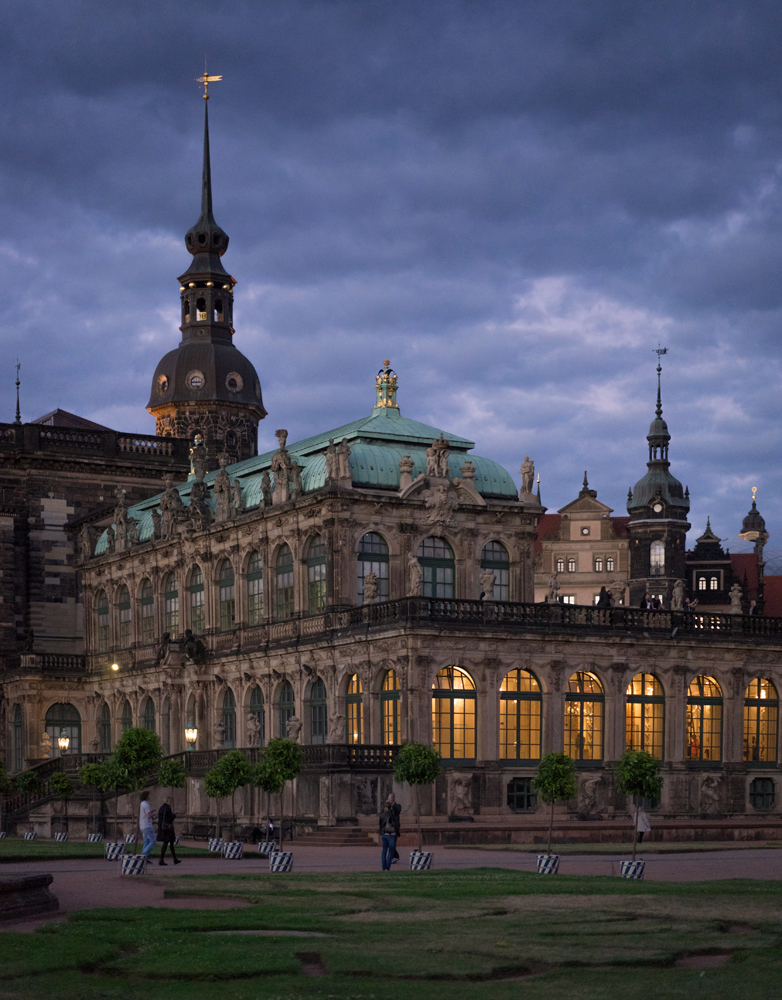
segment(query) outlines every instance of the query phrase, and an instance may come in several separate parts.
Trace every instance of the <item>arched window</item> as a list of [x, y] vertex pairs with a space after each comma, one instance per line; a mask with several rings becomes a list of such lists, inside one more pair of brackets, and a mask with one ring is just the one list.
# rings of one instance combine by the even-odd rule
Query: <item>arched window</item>
[[223, 322], [223, 304], [222, 299], [215, 299], [213, 310], [213, 317], [215, 322]]
[[510, 671], [503, 679], [500, 690], [500, 759], [518, 762], [532, 762], [540, 759], [541, 732], [541, 693], [539, 684], [531, 672], [521, 669]]
[[606, 560], [606, 568], [607, 572], [614, 572], [615, 568], [615, 561], [613, 557], [609, 556]]
[[698, 589], [700, 591], [705, 591], [707, 588], [707, 578], [704, 576], [699, 576], [697, 583]]
[[220, 567], [218, 583], [219, 595], [219, 618], [221, 631], [229, 631], [234, 628], [235, 618], [235, 595], [234, 572], [233, 567], [229, 559], [224, 559]]
[[476, 724], [476, 699], [474, 681], [464, 670], [455, 666], [448, 666], [439, 671], [434, 681], [432, 696], [432, 720], [433, 742], [445, 760], [474, 760], [477, 755]]
[[650, 548], [650, 575], [655, 576], [662, 576], [665, 572], [665, 542], [658, 540], [652, 542]]
[[118, 595], [119, 633], [119, 646], [122, 648], [128, 648], [131, 643], [131, 626], [132, 622], [130, 594], [127, 585], [121, 585]]
[[307, 569], [307, 597], [309, 614], [319, 614], [325, 609], [326, 601], [326, 549], [321, 536], [316, 536], [310, 540], [307, 551], [306, 563]]
[[604, 697], [602, 688], [596, 676], [588, 672], [578, 671], [572, 675], [568, 683], [565, 704], [565, 753], [577, 760], [601, 760], [603, 755], [603, 733]]
[[382, 729], [382, 745], [398, 745], [400, 741], [400, 687], [397, 673], [392, 669], [385, 671], [380, 698]]
[[261, 688], [256, 684], [252, 689], [250, 696], [248, 716], [256, 718], [258, 725], [258, 746], [264, 746], [266, 741], [265, 726], [264, 697]]
[[665, 698], [663, 688], [654, 674], [640, 673], [635, 675], [627, 687], [626, 716], [626, 749], [637, 751], [643, 750], [662, 760], [663, 754]]
[[506, 549], [499, 541], [490, 541], [483, 548], [481, 558], [481, 570], [493, 570], [495, 578], [494, 590], [492, 599], [496, 601], [509, 601], [510, 597], [509, 588], [509, 578], [510, 560]]
[[50, 737], [52, 749], [52, 756], [57, 757], [62, 755], [58, 745], [59, 736], [66, 735], [69, 739], [69, 745], [66, 752], [71, 755], [81, 753], [81, 716], [77, 709], [71, 703], [58, 703], [53, 705], [48, 709], [45, 719], [45, 730]]
[[720, 686], [713, 678], [700, 674], [690, 683], [687, 701], [687, 735], [686, 758], [689, 762], [719, 762], [721, 758], [722, 714], [722, 695]]
[[161, 718], [160, 735], [163, 754], [167, 755], [171, 754], [171, 700], [168, 696], [164, 699], [161, 711]]
[[227, 748], [236, 748], [236, 704], [235, 697], [231, 689], [227, 687], [222, 700], [222, 721], [224, 728], [224, 733], [223, 746]]
[[603, 569], [603, 561], [602, 557], [597, 556], [594, 560], [594, 571], [597, 573], [602, 573]]
[[97, 652], [107, 652], [109, 647], [109, 621], [110, 621], [108, 597], [105, 591], [101, 589], [96, 596], [96, 626]]
[[183, 323], [190, 323], [190, 302], [189, 297], [185, 296], [183, 300]]
[[99, 716], [98, 725], [98, 736], [101, 753], [110, 753], [112, 748], [111, 719], [111, 713], [108, 704], [104, 702]]
[[[23, 711], [21, 706], [18, 704], [14, 706], [13, 719], [13, 766], [15, 771], [22, 771], [24, 764], [24, 728]], [[56, 743], [52, 740], [52, 748], [56, 747]]]
[[358, 675], [354, 674], [350, 679], [346, 696], [346, 735], [348, 744], [359, 745], [363, 743], [363, 689]]
[[264, 618], [263, 569], [262, 559], [259, 553], [254, 552], [251, 556], [247, 566], [247, 574], [246, 578], [247, 592], [248, 624], [252, 626], [260, 624]]
[[455, 566], [453, 552], [449, 544], [444, 539], [437, 537], [428, 537], [421, 542], [418, 551], [418, 560], [422, 569], [422, 594], [427, 597], [445, 599], [452, 599], [454, 595]]
[[205, 298], [199, 297], [196, 302], [196, 321], [201, 322], [207, 320], [206, 303]]
[[133, 726], [132, 710], [129, 701], [126, 699], [123, 704], [121, 713], [120, 722], [121, 733], [123, 734]]
[[277, 709], [277, 737], [287, 737], [287, 723], [295, 714], [295, 705], [294, 692], [291, 683], [285, 680], [280, 687], [279, 691]]
[[719, 581], [717, 576], [711, 576], [709, 582], [710, 590], [715, 591], [719, 589]]
[[172, 639], [178, 638], [179, 632], [179, 604], [178, 583], [175, 574], [170, 573], [165, 577], [164, 588], [164, 632], [168, 633]]
[[377, 578], [377, 601], [385, 601], [389, 600], [389, 551], [386, 543], [382, 536], [374, 532], [369, 532], [362, 536], [359, 543], [357, 561], [357, 594], [358, 604], [364, 604], [364, 579], [371, 571]]
[[283, 544], [280, 548], [276, 560], [276, 619], [283, 620], [291, 618], [294, 613], [294, 572], [292, 552], [287, 544]]
[[561, 573], [565, 571], [565, 561], [563, 557], [558, 557], [556, 560], [556, 572]]
[[203, 573], [197, 564], [191, 571], [189, 590], [190, 612], [190, 628], [195, 635], [203, 634], [205, 627], [205, 603]]
[[151, 732], [156, 732], [156, 724], [154, 703], [150, 697], [146, 697], [142, 703], [141, 712], [141, 727]]
[[144, 644], [154, 643], [155, 633], [154, 604], [154, 592], [152, 584], [147, 578], [142, 582], [141, 591], [141, 639]]
[[313, 683], [311, 688], [309, 702], [310, 730], [310, 744], [325, 744], [328, 735], [327, 720], [327, 705], [326, 688], [322, 679], [317, 678]]
[[769, 679], [754, 679], [745, 690], [743, 741], [743, 760], [750, 762], [775, 762], [777, 757], [778, 695], [776, 688]]
[[573, 573], [577, 571], [577, 563], [575, 557], [569, 557], [567, 563], [567, 568], [569, 573]]

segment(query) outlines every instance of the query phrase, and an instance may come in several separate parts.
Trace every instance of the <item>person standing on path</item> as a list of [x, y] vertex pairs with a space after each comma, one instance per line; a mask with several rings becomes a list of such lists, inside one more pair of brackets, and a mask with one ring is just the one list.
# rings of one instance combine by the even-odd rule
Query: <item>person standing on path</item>
[[164, 866], [168, 864], [164, 861], [166, 849], [168, 846], [175, 866], [181, 863], [181, 859], [177, 859], [175, 852], [175, 838], [174, 821], [176, 817], [172, 810], [171, 803], [171, 799], [167, 798], [158, 810], [158, 838], [161, 842], [162, 846], [159, 865]]
[[644, 834], [651, 831], [650, 823], [646, 812], [643, 808], [639, 806], [636, 811], [635, 822], [635, 827], [638, 832], [638, 844], [640, 845], [643, 841]]
[[400, 833], [400, 821], [399, 816], [402, 808], [396, 804], [394, 792], [388, 794], [385, 806], [379, 817], [379, 829], [382, 845], [381, 862], [382, 870], [390, 870], [396, 850], [396, 843]]
[[152, 862], [149, 856], [152, 848], [156, 842], [156, 835], [152, 819], [152, 810], [148, 802], [149, 794], [148, 790], [141, 793], [140, 809], [139, 814], [139, 828], [143, 837], [143, 843], [142, 854], [148, 864]]

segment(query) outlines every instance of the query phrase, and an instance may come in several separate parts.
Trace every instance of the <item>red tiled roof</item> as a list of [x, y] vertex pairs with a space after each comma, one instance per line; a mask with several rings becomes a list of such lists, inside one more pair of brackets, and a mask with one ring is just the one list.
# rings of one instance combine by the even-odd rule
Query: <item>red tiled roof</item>
[[744, 586], [746, 576], [747, 585], [753, 597], [757, 597], [758, 579], [758, 574], [757, 557], [755, 553], [730, 553], [730, 559], [732, 572], [740, 584]]
[[782, 617], [782, 576], [764, 576], [764, 615], [774, 617]]
[[542, 551], [542, 542], [556, 538], [559, 532], [561, 520], [560, 514], [543, 514], [538, 522], [537, 533], [534, 547], [536, 552]]
[[619, 538], [629, 537], [628, 525], [630, 521], [630, 516], [623, 516], [621, 517], [612, 517], [611, 521], [615, 536]]

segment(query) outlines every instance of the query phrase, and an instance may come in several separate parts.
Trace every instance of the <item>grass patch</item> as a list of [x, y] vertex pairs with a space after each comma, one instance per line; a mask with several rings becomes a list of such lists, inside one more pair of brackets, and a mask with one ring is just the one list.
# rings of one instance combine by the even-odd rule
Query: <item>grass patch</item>
[[[782, 846], [782, 842], [772, 841], [719, 841], [715, 842], [645, 842], [637, 847], [638, 855], [645, 856], [656, 854], [671, 854], [747, 850], [773, 849]], [[626, 843], [580, 843], [554, 844], [551, 851], [556, 854], [613, 855], [632, 855], [633, 844], [631, 840]], [[536, 854], [546, 853], [546, 843], [542, 844], [497, 844], [475, 845], [440, 845], [435, 850], [471, 850]]]
[[[207, 992], [211, 1000], [284, 1000], [311, 997], [361, 1000], [396, 994], [412, 1000], [571, 998], [575, 1000], [624, 1000], [643, 994], [646, 1000], [715, 1000], [776, 995], [782, 960], [778, 947], [782, 924], [777, 883], [743, 880], [702, 883], [645, 883], [606, 877], [550, 877], [499, 869], [478, 869], [470, 871], [203, 876], [178, 876], [164, 880], [167, 894], [236, 896], [254, 904], [234, 911], [129, 909], [84, 911], [30, 935], [0, 933], [0, 998], [83, 1000], [144, 997], [148, 1000], [176, 1000]], [[676, 960], [691, 954], [731, 956], [722, 968], [675, 968]], [[234, 930], [309, 931], [329, 936], [314, 938], [208, 933]]]
[[[26, 841], [22, 839], [0, 839], [0, 862], [10, 863], [43, 860], [78, 860], [104, 858], [104, 843], [93, 843], [69, 841], [63, 843], [46, 840]], [[205, 844], [203, 848], [183, 846], [176, 847], [177, 854], [183, 857], [192, 856], [205, 856], [209, 854]], [[159, 855], [160, 844], [152, 851], [155, 856]], [[142, 843], [140, 839], [138, 849], [141, 850]], [[132, 845], [127, 845], [128, 851], [132, 850]]]

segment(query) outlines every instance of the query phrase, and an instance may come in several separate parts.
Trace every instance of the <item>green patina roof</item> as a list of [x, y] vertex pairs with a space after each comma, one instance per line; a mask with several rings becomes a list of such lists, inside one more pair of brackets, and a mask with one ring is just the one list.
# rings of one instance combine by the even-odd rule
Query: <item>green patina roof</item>
[[[396, 407], [376, 407], [369, 416], [289, 445], [288, 453], [303, 466], [302, 483], [305, 493], [324, 486], [326, 481], [325, 452], [331, 438], [337, 443], [346, 438], [351, 448], [350, 465], [354, 486], [398, 491], [400, 480], [399, 462], [405, 454], [414, 462], [413, 478], [426, 471], [426, 448], [441, 434], [450, 442], [449, 470], [452, 478], [460, 476], [460, 468], [468, 458], [475, 468], [474, 486], [482, 496], [511, 500], [517, 499], [517, 489], [512, 478], [504, 468], [492, 460], [468, 454], [475, 442], [400, 415]], [[227, 467], [232, 483], [238, 478], [242, 486], [245, 508], [250, 509], [262, 503], [261, 480], [264, 471], [268, 471], [272, 481], [271, 464], [275, 451], [265, 453]], [[130, 516], [138, 521], [139, 541], [147, 541], [153, 536], [152, 510], [159, 506], [159, 494], [130, 508]], [[177, 487], [183, 501], [187, 504], [193, 478]], [[106, 552], [105, 531], [96, 545], [96, 555]], [[216, 470], [206, 475], [204, 482], [211, 486], [217, 474]], [[207, 501], [214, 511], [216, 505], [211, 493]]]

